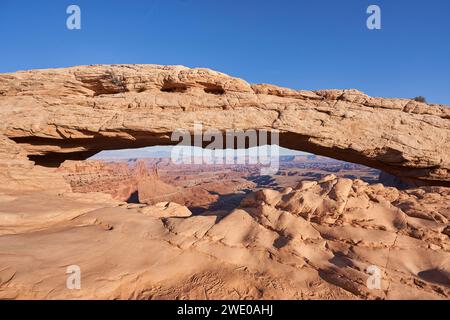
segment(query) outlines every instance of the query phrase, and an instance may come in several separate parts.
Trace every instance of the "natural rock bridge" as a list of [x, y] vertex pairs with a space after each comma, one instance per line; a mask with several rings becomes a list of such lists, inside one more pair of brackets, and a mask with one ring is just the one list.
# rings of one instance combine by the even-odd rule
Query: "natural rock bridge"
[[180, 66], [134, 65], [102, 65], [70, 68], [28, 71], [0, 75], [0, 139], [10, 147], [15, 140], [14, 150], [45, 166], [56, 166], [66, 159], [84, 159], [102, 150], [171, 144], [170, 137], [174, 130], [187, 129], [192, 131], [196, 122], [202, 123], [204, 128], [231, 129], [280, 130], [280, 146], [313, 153], [377, 168], [407, 180], [425, 184], [450, 186], [450, 109], [443, 105], [430, 105], [407, 99], [395, 99], [373, 98], [355, 90], [298, 91], [269, 85], [251, 85], [242, 80], [206, 69], [191, 69]]

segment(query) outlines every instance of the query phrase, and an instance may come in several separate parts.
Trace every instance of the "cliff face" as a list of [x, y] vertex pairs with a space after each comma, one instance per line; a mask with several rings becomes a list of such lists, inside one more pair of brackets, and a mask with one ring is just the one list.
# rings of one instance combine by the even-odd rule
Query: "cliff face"
[[131, 168], [127, 163], [107, 163], [100, 161], [91, 161], [66, 161], [57, 171], [62, 173], [65, 180], [70, 183], [73, 192], [87, 193], [90, 192], [101, 192], [109, 194], [115, 199], [123, 201], [132, 201], [133, 194], [138, 192], [138, 186], [139, 182], [153, 176], [157, 179], [156, 173], [149, 170], [144, 163], [140, 162]]
[[55, 166], [68, 159], [84, 159], [102, 150], [170, 144], [170, 134], [177, 129], [193, 130], [195, 121], [202, 123], [205, 129], [214, 127], [223, 132], [227, 129], [280, 130], [280, 144], [289, 148], [311, 152], [346, 161], [359, 163], [383, 170], [394, 175], [427, 184], [450, 185], [450, 150], [446, 147], [450, 138], [450, 108], [440, 105], [430, 105], [406, 99], [393, 99], [373, 98], [355, 90], [298, 91], [269, 85], [250, 85], [245, 81], [206, 69], [191, 69], [179, 66], [135, 65], [103, 65], [62, 69], [28, 71], [0, 75], [0, 134], [17, 142], [31, 159], [46, 166]]
[[61, 173], [65, 181], [70, 184], [72, 191], [76, 193], [84, 193], [99, 192], [111, 195], [113, 199], [131, 203], [137, 203], [153, 205], [163, 202], [175, 202], [181, 205], [193, 207], [202, 206], [206, 208], [217, 200], [218, 196], [212, 194], [203, 188], [194, 186], [187, 188], [177, 187], [163, 181], [159, 176], [155, 167], [151, 165], [147, 165], [145, 160], [139, 160], [133, 164], [129, 164], [125, 162], [107, 162], [91, 160], [87, 161], [65, 161], [55, 172]]

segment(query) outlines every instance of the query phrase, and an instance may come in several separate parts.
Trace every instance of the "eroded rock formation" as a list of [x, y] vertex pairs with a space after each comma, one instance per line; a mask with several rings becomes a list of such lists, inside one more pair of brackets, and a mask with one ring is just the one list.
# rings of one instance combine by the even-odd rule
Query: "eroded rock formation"
[[[64, 178], [64, 168], [51, 168], [68, 159], [83, 159], [100, 150], [170, 143], [170, 132], [179, 128], [190, 129], [195, 121], [202, 121], [206, 127], [268, 130], [274, 128], [282, 131], [281, 142], [285, 146], [370, 165], [399, 176], [435, 184], [448, 184], [449, 152], [446, 148], [449, 136], [449, 111], [445, 106], [427, 105], [408, 100], [371, 98], [357, 91], [296, 91], [265, 85], [251, 86], [244, 81], [208, 70], [151, 66], [99, 66], [24, 72], [0, 75], [0, 289], [0, 299], [32, 298], [177, 299], [377, 299], [448, 299], [450, 284], [450, 197], [449, 188], [439, 186], [415, 188], [404, 191], [333, 176], [281, 190], [263, 190], [250, 194], [231, 212], [210, 211], [195, 216], [186, 206], [171, 202], [159, 202], [151, 205], [126, 203], [104, 193], [77, 193], [70, 181]], [[67, 289], [67, 266], [78, 265], [81, 271], [81, 290]], [[380, 269], [380, 288], [367, 286], [368, 268]]]
[[131, 167], [125, 162], [108, 163], [101, 161], [68, 161], [64, 162], [58, 170], [69, 184], [74, 192], [86, 193], [91, 192], [100, 192], [109, 194], [116, 200], [135, 202], [138, 200], [138, 186], [141, 181], [154, 178], [158, 180], [156, 172], [149, 170], [144, 162], [138, 162], [135, 166]]
[[163, 202], [173, 202], [191, 207], [207, 207], [218, 200], [219, 196], [210, 192], [204, 188], [195, 186], [189, 187], [178, 187], [161, 180], [155, 166], [149, 165], [143, 160], [139, 160], [133, 164], [129, 164], [125, 162], [107, 162], [95, 160], [83, 161], [74, 161], [70, 160], [63, 163], [56, 171], [62, 174], [64, 178], [70, 185], [73, 192], [83, 193], [96, 192], [101, 192], [111, 195], [113, 199], [131, 203], [139, 203], [152, 205]]
[[160, 144], [172, 144], [170, 134], [179, 128], [193, 131], [195, 121], [202, 123], [204, 128], [269, 130], [276, 129], [281, 132], [280, 144], [287, 147], [323, 155], [380, 169], [395, 175], [428, 184], [450, 185], [450, 152], [448, 146], [450, 139], [450, 109], [442, 105], [430, 105], [406, 99], [393, 99], [373, 98], [355, 90], [298, 91], [269, 85], [251, 85], [242, 80], [206, 69], [191, 69], [179, 66], [137, 65], [104, 65], [61, 69], [27, 71], [0, 75], [0, 134], [17, 142], [31, 159], [45, 165], [58, 165], [66, 159], [84, 159], [102, 150], [138, 147]]
[[[339, 179], [329, 176], [320, 181], [303, 182], [299, 186], [278, 191], [263, 190], [248, 196], [239, 208], [220, 218], [213, 213], [193, 217], [185, 207], [169, 203], [146, 206], [131, 204], [94, 206], [91, 200], [72, 199], [71, 210], [66, 207], [53, 207], [54, 215], [42, 211], [58, 203], [58, 197], [47, 196], [40, 200], [40, 211], [20, 210], [21, 221], [35, 220], [34, 224], [13, 225], [12, 221], [19, 215], [15, 198], [1, 199], [0, 274], [0, 298], [207, 299], [438, 299], [448, 299], [450, 295], [450, 244], [448, 227], [450, 195], [448, 188], [437, 187], [413, 189], [405, 192], [379, 185], [370, 186], [359, 180]], [[82, 290], [67, 290], [66, 285], [66, 266], [77, 265], [82, 269]], [[379, 268], [381, 277], [380, 288], [367, 286], [369, 268]], [[30, 196], [27, 201], [38, 201]]]

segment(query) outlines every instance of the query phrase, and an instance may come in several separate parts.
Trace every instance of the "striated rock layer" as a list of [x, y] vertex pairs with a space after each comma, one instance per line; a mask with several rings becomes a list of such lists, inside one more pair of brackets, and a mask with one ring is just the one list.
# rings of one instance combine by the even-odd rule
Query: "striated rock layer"
[[139, 200], [137, 199], [132, 199], [134, 194], [138, 194], [138, 185], [140, 181], [147, 179], [154, 178], [157, 180], [157, 174], [156, 170], [150, 171], [143, 162], [139, 162], [132, 168], [126, 163], [108, 163], [101, 161], [65, 161], [57, 171], [62, 173], [65, 180], [70, 183], [71, 187], [74, 192], [86, 193], [91, 192], [101, 192], [109, 194], [115, 199], [126, 201]]
[[170, 135], [176, 129], [193, 130], [195, 122], [200, 122], [206, 128], [217, 128], [223, 132], [227, 129], [280, 130], [280, 142], [283, 146], [374, 167], [419, 184], [450, 185], [450, 152], [448, 146], [450, 139], [450, 109], [442, 105], [430, 105], [406, 99], [393, 99], [373, 98], [355, 90], [298, 91], [269, 85], [251, 85], [240, 79], [206, 69], [191, 69], [179, 66], [137, 65], [102, 65], [70, 68], [28, 71], [0, 75], [0, 134], [21, 144], [26, 155], [39, 164], [56, 166], [68, 159], [84, 159], [102, 150], [171, 144]]

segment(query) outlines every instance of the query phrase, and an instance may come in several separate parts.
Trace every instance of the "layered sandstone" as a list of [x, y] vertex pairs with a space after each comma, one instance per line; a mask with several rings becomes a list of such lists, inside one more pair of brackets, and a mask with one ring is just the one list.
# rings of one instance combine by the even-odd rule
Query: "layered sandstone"
[[[120, 162], [106, 162], [97, 160], [79, 161], [65, 161], [55, 172], [61, 173], [67, 183], [69, 183], [73, 192], [80, 193], [100, 192], [111, 195], [113, 199], [131, 203], [137, 203], [153, 205], [163, 202], [174, 202], [185, 206], [198, 208], [200, 210], [204, 210], [214, 204], [219, 198], [220, 193], [214, 192], [216, 184], [212, 185], [208, 184], [203, 184], [203, 186], [178, 186], [164, 181], [160, 178], [155, 164], [147, 164], [147, 161], [141, 159], [134, 163]], [[226, 186], [220, 186], [221, 191], [227, 190]]]
[[137, 193], [139, 182], [154, 176], [157, 180], [157, 175], [156, 170], [150, 171], [143, 162], [137, 163], [134, 167], [130, 167], [127, 163], [108, 163], [101, 161], [91, 161], [65, 161], [57, 171], [61, 173], [66, 181], [70, 183], [71, 187], [74, 192], [86, 193], [91, 192], [101, 192], [109, 194], [115, 199], [123, 201], [132, 200], [133, 194]]
[[178, 129], [193, 130], [195, 121], [202, 123], [204, 128], [230, 129], [280, 130], [282, 146], [370, 166], [422, 184], [450, 185], [450, 152], [447, 145], [450, 140], [450, 109], [442, 105], [430, 105], [407, 99], [393, 99], [373, 98], [355, 90], [328, 90], [314, 91], [294, 90], [268, 85], [251, 85], [243, 80], [206, 69], [191, 69], [180, 66], [136, 65], [102, 65], [60, 69], [38, 70], [0, 75], [0, 134], [21, 144], [26, 155], [40, 164], [53, 167], [68, 159], [84, 159], [102, 150], [165, 144], [171, 144], [170, 134]]

